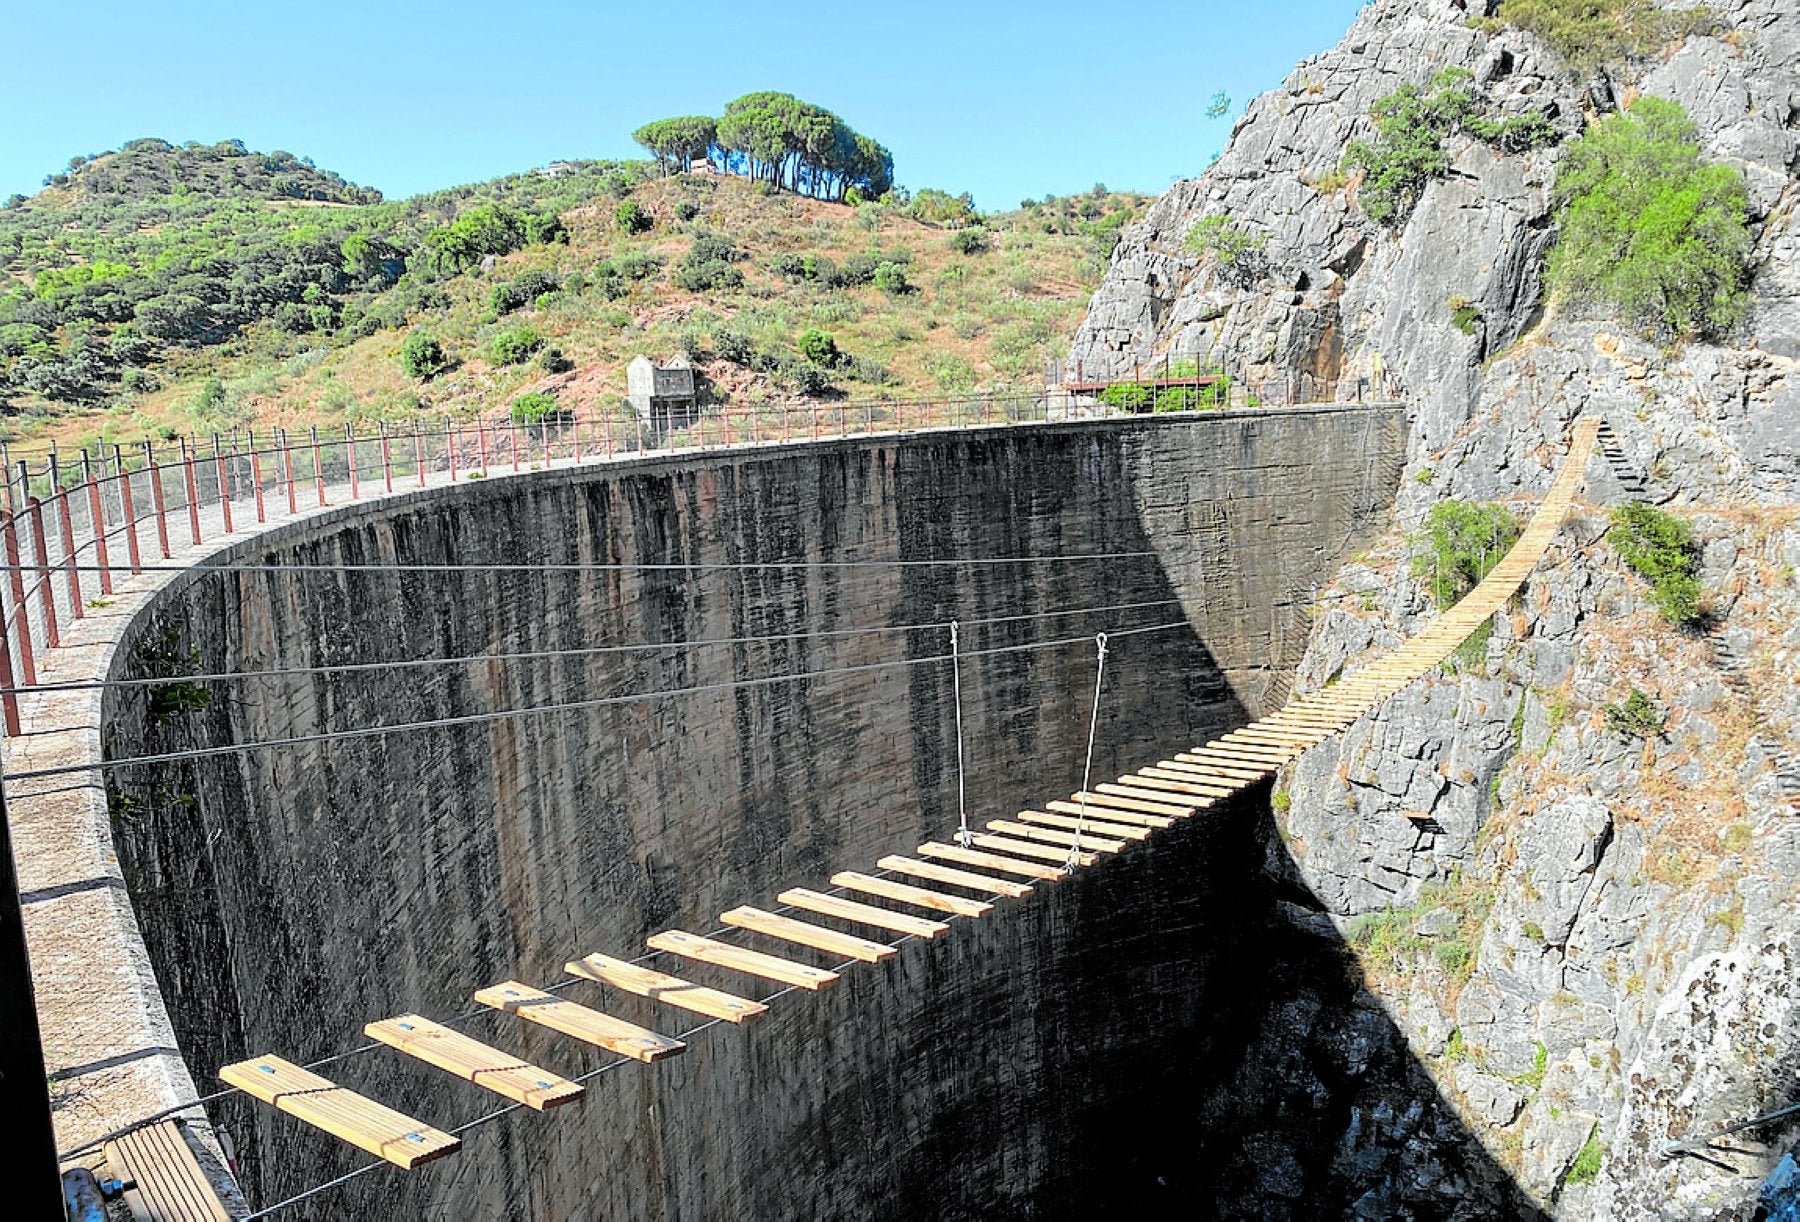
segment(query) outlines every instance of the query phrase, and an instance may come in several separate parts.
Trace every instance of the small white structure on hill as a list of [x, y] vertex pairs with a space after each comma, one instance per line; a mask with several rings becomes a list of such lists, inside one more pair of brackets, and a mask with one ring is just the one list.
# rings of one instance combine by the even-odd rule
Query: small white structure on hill
[[685, 355], [679, 354], [664, 366], [658, 366], [643, 354], [632, 359], [627, 368], [628, 400], [640, 419], [654, 426], [684, 427], [692, 420], [696, 407], [696, 388], [694, 370]]

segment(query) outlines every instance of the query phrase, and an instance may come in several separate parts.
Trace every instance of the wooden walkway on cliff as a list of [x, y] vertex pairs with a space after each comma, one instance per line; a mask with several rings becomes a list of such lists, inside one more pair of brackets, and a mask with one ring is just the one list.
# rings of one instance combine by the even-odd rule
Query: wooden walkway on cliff
[[[962, 843], [928, 841], [909, 853], [881, 857], [871, 872], [843, 871], [830, 876], [827, 889], [793, 888], [775, 897], [781, 912], [743, 905], [721, 914], [724, 925], [844, 960], [831, 970], [682, 930], [668, 930], [648, 938], [648, 947], [673, 958], [784, 986], [778, 995], [829, 988], [857, 964], [879, 964], [895, 955], [899, 940], [945, 936], [953, 919], [980, 919], [1002, 900], [1019, 900], [1081, 868], [1089, 868], [1267, 779], [1305, 750], [1337, 734], [1386, 699], [1433, 670], [1512, 597], [1547, 552], [1570, 508], [1596, 444], [1599, 421], [1585, 418], [1573, 426], [1568, 453], [1549, 492], [1514, 546], [1471, 592], [1426, 629], [1374, 664], [1237, 730], [1116, 779], [989, 823]], [[461, 1140], [269, 1053], [221, 1069], [221, 1079], [392, 1164], [408, 1169], [457, 1151]], [[545, 1110], [579, 1099], [585, 1087], [425, 1018], [408, 1013], [368, 1024], [368, 1036], [522, 1106]], [[684, 1042], [519, 981], [506, 980], [475, 992], [475, 1002], [627, 1058], [649, 1064], [684, 1052]], [[744, 1024], [767, 1012], [768, 1004], [643, 966], [626, 949], [618, 957], [596, 951], [566, 963], [567, 975], [717, 1021]]]

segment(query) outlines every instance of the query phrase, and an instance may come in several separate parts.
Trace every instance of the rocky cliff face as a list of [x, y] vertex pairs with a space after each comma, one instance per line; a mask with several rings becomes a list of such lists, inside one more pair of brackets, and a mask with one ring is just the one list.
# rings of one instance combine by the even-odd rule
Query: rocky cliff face
[[[1392, 1013], [1453, 1111], [1543, 1207], [1564, 1217], [1745, 1217], [1793, 1126], [1758, 1129], [1732, 1171], [1692, 1159], [1659, 1160], [1657, 1145], [1800, 1098], [1800, 1001], [1794, 983], [1800, 842], [1800, 509], [1800, 233], [1800, 11], [1786, 0], [1719, 0], [1712, 33], [1685, 39], [1647, 62], [1584, 79], [1528, 34], [1473, 29], [1484, 6], [1440, 0], [1380, 0], [1364, 9], [1344, 41], [1250, 105], [1216, 165], [1170, 190], [1123, 240], [1071, 354], [1092, 372], [1175, 351], [1253, 378], [1312, 376], [1352, 397], [1358, 380], [1385, 374], [1411, 409], [1409, 464], [1393, 532], [1323, 592], [1300, 688], [1316, 686], [1393, 646], [1435, 614], [1409, 569], [1406, 534], [1438, 499], [1533, 499], [1547, 485], [1570, 420], [1587, 411], [1606, 415], [1655, 500], [1687, 518], [1701, 542], [1712, 617], [1706, 630], [1681, 632], [1662, 623], [1607, 541], [1605, 510], [1627, 494], [1598, 460], [1585, 493], [1592, 503], [1480, 649], [1301, 759], [1276, 793], [1271, 868], [1301, 901], [1290, 907], [1297, 928], [1346, 933], [1361, 950], [1368, 1004]], [[1756, 234], [1750, 320], [1729, 341], [1658, 349], [1603, 318], [1544, 312], [1543, 260], [1556, 235], [1551, 196], [1559, 148], [1509, 156], [1468, 138], [1447, 141], [1454, 162], [1397, 230], [1371, 224], [1333, 173], [1376, 99], [1452, 65], [1467, 67], [1495, 115], [1539, 113], [1565, 135], [1638, 93], [1676, 99], [1699, 125], [1705, 154], [1744, 171]], [[1344, 1128], [1342, 1159], [1374, 1212], [1440, 1212], [1458, 1155], [1427, 1140], [1433, 1118], [1408, 1114], [1398, 1085], [1391, 1100], [1360, 1098]], [[1222, 215], [1268, 237], [1269, 277], [1237, 288], [1215, 258], [1186, 251], [1185, 235], [1202, 218]], [[1604, 711], [1636, 688], [1668, 713], [1663, 732], [1645, 740], [1608, 731]], [[1333, 1021], [1323, 1015], [1269, 1038], [1308, 1041]], [[1475, 307], [1466, 331], [1451, 317], [1453, 296]]]

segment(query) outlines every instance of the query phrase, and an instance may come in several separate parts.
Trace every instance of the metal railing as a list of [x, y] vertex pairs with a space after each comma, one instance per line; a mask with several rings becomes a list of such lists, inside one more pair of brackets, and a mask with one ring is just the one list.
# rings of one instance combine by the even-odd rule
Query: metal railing
[[[36, 686], [40, 651], [60, 646], [65, 629], [114, 596], [116, 574], [129, 574], [239, 528], [406, 490], [517, 471], [635, 456], [939, 428], [1040, 423], [1090, 416], [1093, 409], [1064, 393], [887, 402], [834, 402], [710, 407], [646, 420], [628, 408], [592, 408], [528, 424], [500, 416], [470, 420], [441, 419], [299, 434], [280, 429], [87, 447], [72, 456], [52, 444], [25, 457], [0, 444], [0, 465], [4, 471], [0, 532], [7, 573], [0, 592], [0, 715], [6, 737], [21, 734], [17, 689]], [[1205, 406], [1278, 406], [1294, 401], [1234, 382], [1237, 393]]]

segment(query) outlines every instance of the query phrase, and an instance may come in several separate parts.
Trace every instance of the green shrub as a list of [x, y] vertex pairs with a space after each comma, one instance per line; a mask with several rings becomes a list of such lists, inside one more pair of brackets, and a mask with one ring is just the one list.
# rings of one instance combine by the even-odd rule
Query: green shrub
[[1506, 25], [1528, 31], [1548, 43], [1573, 69], [1588, 74], [1604, 63], [1647, 56], [1676, 39], [1702, 28], [1710, 19], [1704, 8], [1661, 9], [1640, 0], [1504, 0], [1497, 15], [1472, 23], [1490, 31]]
[[1414, 536], [1412, 570], [1415, 578], [1428, 581], [1434, 601], [1441, 607], [1449, 607], [1471, 590], [1504, 555], [1519, 535], [1519, 525], [1505, 505], [1446, 500], [1431, 507], [1419, 533]]
[[697, 218], [701, 210], [701, 206], [698, 201], [688, 199], [678, 202], [674, 210], [676, 218], [683, 222], [690, 222]]
[[775, 255], [769, 265], [769, 270], [774, 274], [786, 280], [797, 282], [809, 279], [807, 270], [808, 258], [796, 253], [783, 253]]
[[1624, 703], [1606, 705], [1603, 710], [1607, 732], [1624, 737], [1651, 739], [1661, 735], [1666, 724], [1666, 717], [1651, 698], [1639, 689], [1633, 688]]
[[558, 374], [570, 371], [575, 367], [574, 362], [567, 357], [559, 347], [547, 347], [539, 354], [539, 364], [547, 373]]
[[541, 392], [532, 392], [520, 396], [514, 400], [510, 408], [510, 417], [514, 422], [522, 424], [535, 424], [558, 418], [563, 414], [563, 410], [555, 395]]
[[1473, 76], [1467, 69], [1450, 66], [1433, 77], [1426, 91], [1408, 83], [1375, 102], [1370, 113], [1377, 131], [1376, 142], [1352, 141], [1347, 148], [1342, 168], [1360, 168], [1366, 173], [1357, 197], [1366, 215], [1372, 220], [1397, 223], [1403, 221], [1431, 179], [1447, 173], [1451, 159], [1442, 142], [1449, 135], [1461, 131], [1512, 153], [1555, 143], [1557, 132], [1542, 116], [1517, 116], [1501, 120], [1483, 114], [1472, 88]]
[[1564, 1185], [1576, 1185], [1590, 1182], [1597, 1178], [1602, 1162], [1603, 1152], [1596, 1127], [1571, 1164], [1564, 1178]]
[[679, 287], [691, 292], [721, 291], [741, 287], [745, 281], [742, 272], [730, 263], [717, 260], [697, 264], [684, 262], [676, 274], [676, 282]]
[[442, 346], [437, 339], [424, 332], [415, 330], [409, 333], [402, 345], [399, 360], [404, 373], [409, 377], [420, 380], [427, 380], [447, 367], [448, 362]]
[[747, 337], [739, 333], [723, 329], [714, 331], [711, 338], [713, 350], [721, 358], [740, 365], [749, 365], [753, 354], [753, 345]]
[[955, 231], [950, 238], [951, 249], [961, 255], [974, 255], [984, 253], [990, 250], [992, 245], [989, 231], [985, 227], [978, 226]]
[[800, 335], [797, 346], [802, 356], [808, 361], [822, 368], [834, 368], [840, 363], [842, 356], [831, 333], [815, 328], [809, 328]]
[[1696, 574], [1700, 558], [1687, 523], [1673, 515], [1641, 503], [1630, 503], [1613, 509], [1608, 538], [1623, 561], [1651, 585], [1650, 601], [1667, 620], [1680, 626], [1700, 619], [1702, 587]]
[[1249, 289], [1270, 273], [1270, 262], [1264, 251], [1267, 241], [1267, 235], [1252, 233], [1233, 224], [1224, 216], [1210, 216], [1201, 219], [1189, 231], [1185, 240], [1186, 248], [1196, 253], [1213, 256], [1217, 260], [1220, 277], [1227, 283], [1241, 289]]
[[1744, 317], [1751, 241], [1744, 179], [1736, 168], [1701, 161], [1695, 127], [1678, 103], [1644, 96], [1630, 110], [1604, 118], [1570, 146], [1556, 177], [1560, 238], [1549, 259], [1552, 288], [1569, 299], [1611, 306], [1628, 323], [1653, 336], [1676, 337], [1716, 334], [1730, 329]]
[[1478, 324], [1483, 317], [1479, 308], [1466, 297], [1452, 296], [1447, 303], [1453, 325], [1464, 334], [1471, 336], [1476, 334]]
[[876, 287], [891, 295], [899, 296], [912, 292], [914, 287], [910, 284], [903, 264], [885, 260], [876, 267], [873, 278]]
[[543, 346], [544, 341], [535, 328], [528, 325], [523, 325], [499, 333], [492, 338], [490, 350], [496, 365], [513, 365], [523, 363]]
[[494, 314], [506, 314], [557, 290], [560, 286], [557, 277], [548, 271], [533, 269], [523, 273], [512, 281], [495, 283], [490, 290], [489, 305]]
[[618, 204], [614, 211], [614, 220], [617, 227], [625, 233], [634, 235], [648, 231], [653, 226], [653, 216], [634, 199], [626, 199]]

